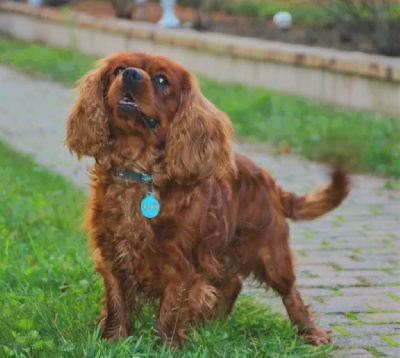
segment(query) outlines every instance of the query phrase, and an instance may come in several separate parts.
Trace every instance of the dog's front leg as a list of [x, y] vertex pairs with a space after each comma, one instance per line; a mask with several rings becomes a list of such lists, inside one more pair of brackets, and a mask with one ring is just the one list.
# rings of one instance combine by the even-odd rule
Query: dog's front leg
[[160, 304], [156, 326], [156, 330], [159, 337], [158, 343], [161, 344], [165, 343], [169, 346], [179, 346], [182, 344], [182, 340], [186, 335], [188, 329], [190, 318], [190, 310], [188, 304], [188, 288], [185, 282], [181, 281], [182, 282], [172, 282], [168, 284], [164, 291]]
[[193, 274], [192, 276], [176, 277], [167, 284], [162, 298], [160, 304], [156, 326], [157, 333], [159, 337], [159, 344], [165, 343], [169, 346], [181, 346], [186, 336], [190, 322], [197, 324], [203, 320], [207, 320], [215, 308], [217, 302], [216, 289], [207, 283], [205, 279], [199, 274]]
[[117, 341], [120, 335], [124, 338], [128, 336], [131, 324], [131, 317], [134, 301], [132, 287], [125, 287], [128, 279], [124, 280], [114, 274], [107, 263], [103, 261], [99, 262], [96, 262], [96, 270], [103, 276], [104, 282], [104, 291], [103, 308], [99, 318], [99, 322], [101, 326], [101, 334], [102, 338], [113, 341]]

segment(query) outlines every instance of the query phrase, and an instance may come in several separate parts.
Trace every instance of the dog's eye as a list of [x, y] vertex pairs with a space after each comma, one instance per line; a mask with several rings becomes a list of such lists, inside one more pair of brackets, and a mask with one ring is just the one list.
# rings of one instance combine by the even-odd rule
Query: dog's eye
[[114, 76], [117, 76], [127, 68], [120, 66], [116, 68], [114, 72]]
[[158, 86], [162, 88], [164, 88], [170, 85], [170, 84], [166, 76], [162, 75], [158, 75], [153, 78], [153, 82]]

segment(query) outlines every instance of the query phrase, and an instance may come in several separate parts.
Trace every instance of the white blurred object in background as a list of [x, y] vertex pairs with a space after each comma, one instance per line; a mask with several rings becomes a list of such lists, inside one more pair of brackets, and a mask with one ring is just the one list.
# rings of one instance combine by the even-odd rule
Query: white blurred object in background
[[35, 5], [40, 5], [42, 4], [42, 0], [28, 0], [28, 4]]
[[158, 22], [158, 26], [163, 27], [178, 27], [180, 26], [180, 22], [178, 18], [176, 17], [174, 12], [174, 8], [176, 4], [176, 0], [160, 0], [160, 3], [163, 9], [162, 19]]
[[273, 18], [273, 22], [275, 25], [275, 26], [281, 30], [287, 30], [291, 28], [292, 24], [292, 17], [290, 13], [285, 11], [281, 11], [277, 13], [276, 13]]

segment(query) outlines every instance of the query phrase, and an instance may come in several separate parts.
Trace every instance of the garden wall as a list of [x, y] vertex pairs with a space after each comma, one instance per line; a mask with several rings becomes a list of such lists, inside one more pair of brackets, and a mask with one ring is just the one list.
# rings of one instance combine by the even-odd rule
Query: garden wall
[[19, 3], [0, 3], [0, 30], [18, 38], [30, 41], [39, 41], [53, 46], [72, 47], [84, 53], [97, 56], [105, 56], [115, 51], [146, 51], [169, 56], [196, 73], [221, 81], [236, 82], [252, 86], [259, 86], [285, 93], [290, 93], [348, 107], [377, 111], [387, 114], [400, 114], [400, 59], [297, 45], [212, 33], [200, 33], [187, 29], [161, 29], [154, 25], [111, 18], [97, 18], [84, 14], [45, 8], [39, 8]]

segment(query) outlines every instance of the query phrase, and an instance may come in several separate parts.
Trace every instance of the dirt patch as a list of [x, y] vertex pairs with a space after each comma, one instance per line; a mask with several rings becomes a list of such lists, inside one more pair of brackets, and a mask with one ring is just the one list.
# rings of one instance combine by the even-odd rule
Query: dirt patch
[[[346, 27], [334, 24], [310, 26], [310, 27], [293, 26], [290, 31], [281, 31], [277, 29], [271, 21], [244, 16], [234, 16], [219, 12], [211, 13], [211, 25], [206, 29], [209, 31], [263, 39], [290, 43], [332, 48], [350, 51], [360, 51], [374, 54], [375, 50], [371, 26], [367, 23], [363, 24], [347, 24]], [[111, 5], [108, 2], [85, 0], [70, 5], [71, 9], [87, 13], [99, 17], [111, 17], [115, 15]], [[146, 2], [145, 21], [155, 23], [161, 18], [162, 10], [158, 3]], [[176, 13], [179, 19], [184, 23], [189, 23], [193, 21], [194, 17], [194, 10], [191, 8], [178, 7], [176, 9]], [[133, 20], [138, 20], [136, 9], [133, 15]], [[202, 15], [206, 19], [207, 15]]]

